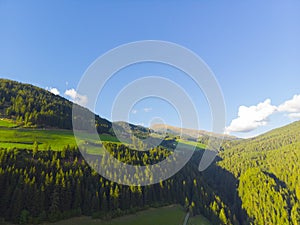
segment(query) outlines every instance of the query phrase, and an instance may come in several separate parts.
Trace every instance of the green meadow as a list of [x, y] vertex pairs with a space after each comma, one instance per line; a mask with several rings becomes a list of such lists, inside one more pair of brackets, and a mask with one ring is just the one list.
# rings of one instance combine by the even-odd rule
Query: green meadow
[[72, 131], [62, 130], [50, 130], [34, 129], [16, 128], [12, 129], [8, 128], [0, 128], [0, 147], [5, 148], [12, 148], [33, 149], [33, 144], [36, 140], [39, 150], [46, 150], [50, 149], [55, 150], [61, 150], [68, 145], [72, 146], [76, 145], [74, 136]]
[[[63, 150], [67, 146], [77, 146], [77, 144], [72, 130], [54, 129], [25, 128], [17, 124], [13, 121], [4, 119], [0, 119], [0, 148], [5, 148], [10, 149], [14, 148], [25, 149], [33, 149], [33, 145], [36, 141], [38, 144], [38, 150], [50, 150], [59, 151]], [[101, 142], [114, 142], [118, 143], [120, 141], [115, 137], [107, 134], [103, 134], [99, 135], [100, 139], [92, 139], [88, 133], [81, 133], [79, 143], [84, 149], [86, 147], [88, 154], [101, 154], [104, 150]], [[192, 147], [196, 147], [196, 149], [204, 149], [205, 145], [198, 143], [181, 139], [177, 140], [185, 146], [185, 149], [189, 149]]]
[[[186, 213], [181, 206], [177, 205], [168, 206], [159, 208], [152, 208], [142, 211], [138, 212], [134, 214], [121, 217], [106, 221], [98, 219], [92, 219], [89, 217], [79, 217], [61, 221], [54, 223], [50, 223], [53, 225], [66, 225], [70, 224], [75, 225], [183, 225]], [[190, 218], [187, 225], [211, 225], [211, 223], [203, 216], [200, 215], [195, 217]]]
[[196, 147], [196, 151], [198, 149], [205, 149], [206, 147], [206, 145], [198, 142], [190, 141], [182, 139], [179, 139], [178, 141], [183, 144], [187, 145], [187, 146], [191, 145], [190, 146]]
[[0, 128], [3, 127], [8, 127], [9, 128], [18, 126], [18, 124], [17, 124], [13, 121], [5, 119], [2, 119], [1, 117], [0, 122]]

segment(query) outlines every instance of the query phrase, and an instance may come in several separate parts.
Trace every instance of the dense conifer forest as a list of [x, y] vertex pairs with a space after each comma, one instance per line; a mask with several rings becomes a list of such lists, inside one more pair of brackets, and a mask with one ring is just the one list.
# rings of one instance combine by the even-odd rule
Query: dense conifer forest
[[[201, 157], [200, 153], [177, 174], [171, 178], [154, 185], [146, 186], [128, 186], [120, 185], [105, 179], [92, 170], [86, 163], [77, 149], [67, 148], [61, 152], [49, 151], [34, 151], [13, 149], [9, 150], [1, 149], [0, 154], [1, 165], [0, 170], [0, 215], [7, 220], [16, 223], [39, 223], [45, 221], [55, 221], [73, 216], [88, 215], [98, 218], [106, 219], [127, 214], [150, 207], [157, 207], [177, 203], [181, 204], [193, 215], [201, 213], [212, 220], [216, 224], [229, 224], [234, 215], [222, 200], [205, 182], [202, 175], [197, 170], [197, 158]], [[152, 154], [158, 153], [162, 155], [167, 152], [160, 149], [153, 149]], [[132, 154], [132, 157], [127, 157], [126, 161], [138, 160], [137, 155]]]

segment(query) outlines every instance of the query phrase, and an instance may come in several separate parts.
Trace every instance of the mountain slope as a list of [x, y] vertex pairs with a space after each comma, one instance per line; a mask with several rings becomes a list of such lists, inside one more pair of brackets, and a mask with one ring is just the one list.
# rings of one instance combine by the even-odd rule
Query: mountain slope
[[249, 217], [247, 223], [254, 224], [300, 224], [300, 180], [299, 176], [300, 172], [300, 120], [284, 127], [279, 128], [259, 136], [251, 139], [232, 142], [230, 147], [220, 154], [221, 159], [218, 163], [219, 166], [233, 174], [238, 181], [238, 194], [241, 199], [242, 208], [245, 209]]
[[[29, 84], [25, 84], [5, 79], [0, 79], [0, 117], [11, 118], [23, 123], [25, 126], [48, 127], [67, 129], [72, 129], [72, 105], [73, 103], [62, 97], [51, 93], [41, 88]], [[110, 122], [97, 116], [96, 117], [96, 121], [102, 132], [106, 132], [109, 133], [109, 129], [111, 126]], [[85, 108], [78, 106], [87, 113], [91, 113]]]
[[219, 134], [202, 130], [190, 129], [177, 127], [169, 125], [163, 124], [155, 124], [150, 127], [150, 128], [156, 132], [161, 133], [172, 134], [170, 135], [181, 136], [182, 138], [189, 139], [195, 141], [199, 141], [202, 143], [206, 144], [207, 141], [209, 137], [222, 138], [224, 138], [224, 140], [233, 140], [237, 139], [236, 137], [228, 135]]

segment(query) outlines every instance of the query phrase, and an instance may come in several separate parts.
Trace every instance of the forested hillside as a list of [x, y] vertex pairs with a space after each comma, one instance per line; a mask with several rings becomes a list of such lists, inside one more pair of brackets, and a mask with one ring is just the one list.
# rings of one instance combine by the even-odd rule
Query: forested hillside
[[236, 184], [242, 207], [247, 213], [249, 218], [247, 223], [260, 225], [269, 224], [289, 224], [300, 225], [300, 168], [300, 121], [248, 140], [232, 142], [230, 147], [220, 154], [221, 159], [218, 164], [219, 166], [233, 174], [238, 181]]
[[[72, 129], [72, 105], [73, 103], [62, 97], [51, 93], [41, 88], [29, 84], [25, 84], [5, 79], [0, 79], [0, 117], [11, 118], [22, 124], [24, 127], [47, 127], [67, 129]], [[109, 133], [111, 126], [110, 122], [97, 116], [96, 117], [97, 127], [100, 133]], [[77, 106], [86, 113], [92, 113], [81, 106]]]

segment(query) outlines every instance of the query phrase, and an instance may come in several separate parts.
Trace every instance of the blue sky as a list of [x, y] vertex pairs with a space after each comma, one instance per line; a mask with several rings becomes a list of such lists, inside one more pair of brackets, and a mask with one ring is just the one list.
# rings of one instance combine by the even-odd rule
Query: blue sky
[[[61, 1], [11, 1], [1, 0], [0, 8], [0, 77], [26, 82], [46, 88], [57, 88], [62, 96], [70, 98], [76, 94], [70, 90], [76, 88], [81, 77], [90, 64], [98, 57], [113, 48], [129, 42], [143, 40], [161, 40], [173, 42], [191, 49], [207, 63], [214, 73], [223, 92], [226, 106], [226, 125], [231, 134], [243, 137], [253, 136], [300, 118], [300, 105], [298, 96], [300, 92], [300, 1], [125, 1]], [[204, 96], [183, 73], [165, 66], [144, 64], [126, 68], [114, 76], [98, 100], [96, 112], [105, 117], [110, 119], [110, 107], [115, 95], [127, 84], [142, 76], [160, 75], [180, 83], [191, 96], [199, 112], [201, 129], [211, 130], [210, 112]], [[179, 126], [178, 116], [171, 106], [158, 99], [147, 99], [135, 105], [130, 117], [131, 122], [148, 125], [153, 117], [163, 117], [166, 123]], [[64, 94], [69, 89], [68, 96]]]

